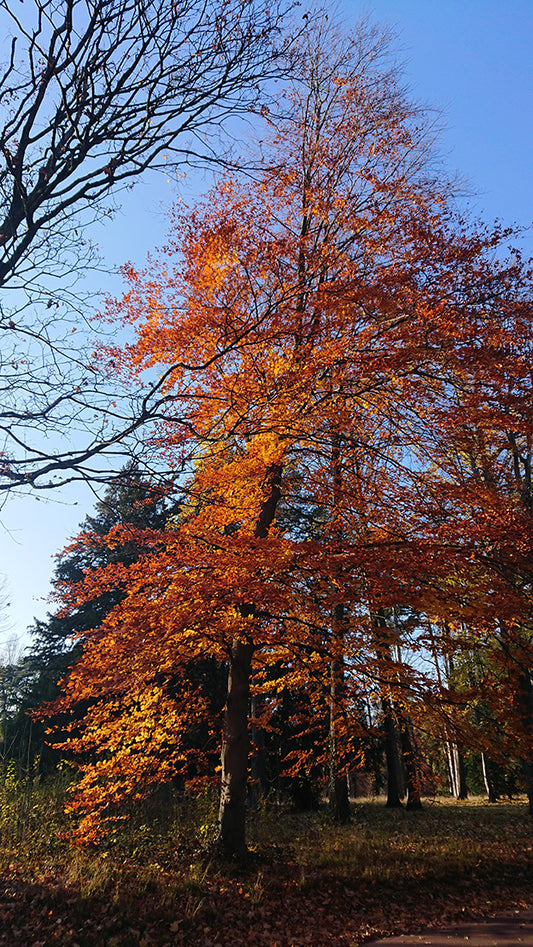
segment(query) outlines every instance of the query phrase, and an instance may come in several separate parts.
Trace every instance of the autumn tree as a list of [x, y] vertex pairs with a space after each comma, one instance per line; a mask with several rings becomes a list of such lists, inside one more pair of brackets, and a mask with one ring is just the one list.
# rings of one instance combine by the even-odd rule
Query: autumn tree
[[[481, 303], [490, 277], [501, 288], [490, 259], [497, 239], [466, 230], [457, 219], [447, 192], [428, 175], [422, 115], [401, 94], [394, 73], [385, 69], [383, 34], [361, 29], [347, 41], [317, 26], [308, 33], [304, 72], [290, 93], [291, 110], [272, 127], [272, 153], [254, 180], [228, 176], [192, 211], [175, 210], [171, 237], [164, 259], [141, 272], [127, 266], [128, 293], [109, 307], [106, 316], [135, 332], [131, 344], [101, 352], [111, 371], [119, 371], [135, 385], [157, 370], [165, 402], [151, 443], [182, 476], [181, 520], [163, 532], [139, 530], [135, 537], [145, 551], [135, 564], [94, 569], [81, 584], [64, 588], [65, 602], [75, 608], [119, 584], [124, 597], [88, 636], [83, 654], [56, 708], [65, 711], [82, 697], [93, 702], [73, 747], [94, 754], [94, 763], [86, 764], [74, 805], [83, 815], [80, 832], [90, 839], [123, 802], [187, 764], [183, 735], [206, 705], [186, 682], [185, 667], [207, 656], [228, 665], [228, 691], [222, 729], [221, 761], [220, 844], [226, 856], [244, 855], [250, 691], [265, 668], [264, 689], [274, 694], [304, 687], [318, 707], [329, 701], [331, 725], [328, 757], [334, 794], [361, 735], [351, 711], [367, 687], [396, 699], [409, 691], [412, 720], [439, 699], [437, 682], [410, 659], [425, 645], [421, 628], [401, 631], [402, 661], [395, 663], [376, 640], [376, 617], [401, 606], [446, 618], [459, 607], [464, 618], [470, 545], [454, 541], [446, 545], [433, 514], [438, 491], [432, 469], [417, 460], [429, 442], [424, 427], [444, 413], [450, 380], [466, 376], [471, 312], [477, 312], [476, 333], [488, 341], [494, 316]], [[475, 601], [478, 616], [488, 609], [493, 587], [486, 578]], [[183, 699], [177, 705], [168, 688], [176, 674], [184, 681]], [[122, 540], [117, 527], [104, 540], [111, 548]], [[297, 525], [315, 520], [307, 533]]]

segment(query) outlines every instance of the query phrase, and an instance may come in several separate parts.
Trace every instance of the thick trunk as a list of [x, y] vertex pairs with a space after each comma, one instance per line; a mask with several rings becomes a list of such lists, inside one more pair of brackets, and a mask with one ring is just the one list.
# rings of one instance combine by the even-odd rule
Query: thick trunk
[[221, 761], [222, 765], [222, 777], [219, 812], [219, 841], [223, 854], [227, 857], [243, 858], [246, 853], [245, 828], [249, 745], [248, 728], [248, 712], [250, 689], [251, 663], [253, 651], [253, 645], [235, 640], [232, 646], [229, 668], [227, 701], [224, 714]]
[[[251, 664], [254, 647], [253, 643], [235, 639], [232, 644], [229, 665], [227, 702], [224, 710], [221, 757], [222, 767], [222, 777], [218, 826], [219, 847], [226, 857], [242, 859], [247, 853], [245, 834], [249, 748], [248, 719], [251, 676]], [[254, 536], [257, 540], [266, 538], [275, 516], [277, 506], [281, 493], [282, 464], [274, 464], [269, 467], [266, 480], [268, 491], [261, 506], [254, 530]], [[240, 603], [241, 616], [253, 619], [256, 614], [256, 606], [252, 603]]]
[[334, 820], [339, 824], [345, 824], [349, 822], [351, 815], [348, 791], [348, 781], [346, 775], [336, 775], [334, 779], [333, 787], [330, 786], [330, 806]]

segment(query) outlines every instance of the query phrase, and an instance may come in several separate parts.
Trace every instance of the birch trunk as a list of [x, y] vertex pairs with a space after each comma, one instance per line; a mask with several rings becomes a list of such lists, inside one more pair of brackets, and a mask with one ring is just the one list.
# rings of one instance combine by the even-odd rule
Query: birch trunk
[[468, 793], [466, 783], [466, 776], [463, 756], [460, 749], [457, 744], [447, 740], [446, 745], [450, 782], [450, 790], [452, 795], [457, 799], [467, 799]]
[[483, 777], [489, 803], [496, 803], [497, 798], [492, 777], [490, 761], [484, 752], [482, 752], [481, 757]]

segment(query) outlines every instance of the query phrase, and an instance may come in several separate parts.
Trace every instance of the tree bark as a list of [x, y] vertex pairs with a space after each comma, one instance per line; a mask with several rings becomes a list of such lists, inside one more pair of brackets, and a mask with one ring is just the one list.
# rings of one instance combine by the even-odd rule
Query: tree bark
[[255, 695], [251, 698], [250, 705], [252, 719], [251, 734], [252, 749], [251, 764], [250, 805], [253, 809], [257, 808], [261, 799], [265, 794], [267, 790], [265, 735], [264, 731], [255, 721], [259, 714], [264, 703], [262, 696]]
[[416, 749], [411, 731], [409, 720], [400, 716], [399, 723], [399, 727], [400, 743], [405, 773], [405, 778], [407, 794], [406, 803], [406, 809], [411, 810], [420, 810], [423, 808], [421, 798], [419, 775], [417, 761]]
[[396, 729], [393, 717], [391, 704], [389, 698], [382, 695], [383, 727], [385, 742], [385, 752], [387, 767], [387, 797], [386, 808], [397, 808], [402, 806], [401, 799], [403, 792]]
[[337, 728], [336, 719], [339, 709], [339, 704], [342, 700], [344, 688], [344, 670], [343, 661], [335, 658], [331, 663], [330, 700], [330, 762], [329, 785], [329, 804], [334, 819], [337, 823], [344, 824], [350, 820], [350, 810], [347, 775], [343, 771], [339, 771], [337, 743]]
[[456, 743], [447, 740], [446, 746], [450, 783], [450, 790], [452, 795], [457, 799], [466, 799], [468, 795], [464, 762], [463, 756], [460, 749]]
[[[405, 778], [406, 800], [406, 809], [411, 810], [422, 810], [417, 748], [411, 723], [407, 713], [396, 707], [395, 711], [398, 727], [401, 754]], [[395, 629], [398, 634], [398, 643], [393, 646], [393, 655], [398, 668], [398, 682], [401, 680], [399, 670], [402, 663], [401, 649], [399, 644], [401, 628], [396, 608], [393, 612]]]
[[243, 858], [246, 854], [245, 828], [249, 745], [248, 726], [248, 712], [250, 689], [251, 663], [253, 652], [253, 645], [237, 640], [232, 644], [228, 681], [228, 693], [224, 716], [221, 760], [222, 764], [222, 778], [219, 813], [219, 841], [223, 854], [227, 857]]
[[[222, 777], [218, 825], [218, 842], [221, 853], [228, 858], [244, 859], [247, 853], [245, 833], [249, 750], [248, 718], [251, 676], [251, 665], [254, 648], [252, 640], [235, 639], [232, 644], [229, 660], [228, 689], [227, 702], [224, 710], [221, 753]], [[268, 490], [261, 506], [254, 530], [254, 539], [266, 538], [273, 521], [281, 494], [282, 464], [272, 464], [268, 469], [266, 479]], [[256, 613], [256, 605], [242, 602], [240, 608], [242, 616], [253, 618]]]
[[526, 786], [526, 791], [528, 798], [528, 809], [529, 815], [533, 817], [533, 763], [532, 763], [522, 758], [522, 765]]
[[[330, 761], [329, 784], [329, 804], [334, 819], [337, 823], [344, 824], [350, 820], [350, 809], [347, 776], [339, 762], [338, 741], [338, 722], [343, 713], [346, 687], [345, 676], [345, 635], [346, 613], [343, 602], [338, 602], [333, 609], [332, 620], [330, 678], [330, 702], [329, 739]], [[333, 479], [333, 493], [332, 502], [334, 517], [339, 518], [341, 508], [343, 484], [341, 458], [342, 438], [337, 431], [332, 436], [332, 447], [331, 464]], [[334, 527], [336, 543], [340, 549], [343, 543], [343, 533], [341, 523], [339, 520]], [[337, 578], [342, 588], [342, 570], [338, 570]]]
[[[381, 701], [384, 740], [387, 769], [387, 807], [402, 807], [401, 798], [403, 794], [403, 781], [399, 756], [397, 735], [390, 692], [390, 686], [382, 686]], [[392, 663], [386, 615], [384, 610], [380, 608], [373, 614], [374, 642], [377, 657], [382, 665], [381, 674], [390, 680], [389, 674]]]
[[[529, 744], [531, 747], [531, 737], [533, 734], [533, 686], [531, 674], [528, 668], [524, 668], [520, 676], [518, 684], [518, 702], [521, 721], [526, 734], [530, 737]], [[529, 807], [528, 806], [529, 815], [533, 816], [533, 758], [531, 754], [527, 757], [522, 757], [521, 760], [522, 769], [524, 774]]]
[[497, 801], [497, 797], [492, 776], [491, 768], [491, 761], [483, 751], [481, 757], [483, 777], [489, 803], [494, 803]]

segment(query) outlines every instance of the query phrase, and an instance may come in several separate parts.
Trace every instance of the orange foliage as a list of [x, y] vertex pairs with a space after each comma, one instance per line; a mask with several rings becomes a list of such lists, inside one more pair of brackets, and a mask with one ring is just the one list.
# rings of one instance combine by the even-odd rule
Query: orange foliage
[[[305, 688], [317, 707], [324, 701], [336, 639], [347, 677], [346, 705], [365, 689], [408, 692], [412, 712], [434, 706], [440, 714], [449, 698], [418, 662], [425, 646], [424, 625], [412, 620], [402, 631], [403, 663], [393, 668], [374, 651], [373, 610], [400, 607], [467, 631], [468, 648], [490, 640], [499, 653], [504, 618], [509, 652], [528, 648], [532, 510], [516, 490], [511, 432], [531, 445], [531, 338], [528, 276], [516, 261], [506, 267], [494, 261], [505, 234], [464, 227], [455, 217], [450, 197], [426, 177], [417, 112], [405, 101], [389, 74], [377, 83], [373, 67], [362, 68], [353, 44], [343, 57], [317, 52], [310, 89], [295, 89], [289, 118], [272, 128], [272, 161], [252, 180], [226, 176], [193, 211], [174, 210], [169, 247], [143, 271], [125, 268], [128, 292], [108, 305], [106, 319], [132, 327], [133, 342], [101, 353], [132, 386], [142, 386], [144, 373], [160, 372], [161, 418], [150, 445], [178, 475], [177, 488], [183, 492], [182, 517], [162, 533], [141, 536], [149, 551], [130, 567], [98, 569], [65, 595], [72, 607], [120, 581], [127, 595], [92, 634], [56, 708], [63, 710], [83, 699], [91, 703], [75, 748], [96, 750], [96, 762], [87, 763], [75, 804], [87, 817], [82, 829], [89, 838], [116, 803], [185, 765], [180, 736], [206, 708], [190, 687], [169, 698], [169, 682], [201, 657], [228, 662], [234, 640], [253, 644], [255, 674], [266, 667], [270, 701], [285, 687]], [[269, 495], [269, 470], [282, 467], [281, 497], [268, 535], [258, 536], [257, 523]], [[332, 614], [340, 604], [345, 616], [341, 638], [331, 637]], [[340, 743], [349, 746], [358, 728], [348, 721], [339, 732]], [[119, 527], [105, 541], [120, 541]]]

